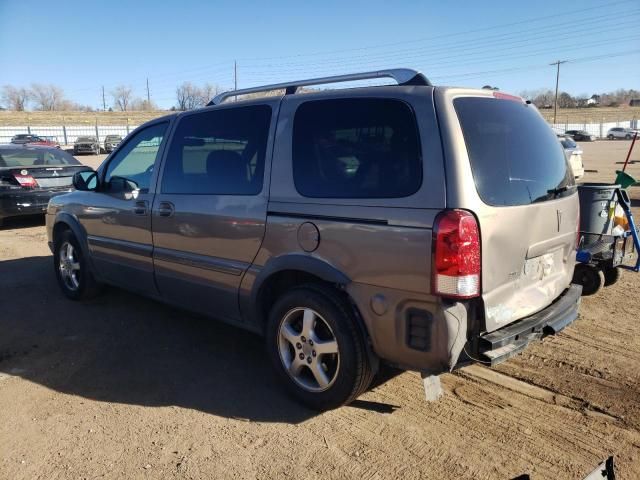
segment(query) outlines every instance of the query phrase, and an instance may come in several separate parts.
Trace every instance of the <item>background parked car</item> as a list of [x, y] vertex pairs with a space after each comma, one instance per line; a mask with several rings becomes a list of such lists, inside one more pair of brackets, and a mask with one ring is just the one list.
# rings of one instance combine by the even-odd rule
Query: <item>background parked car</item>
[[105, 153], [109, 153], [113, 151], [119, 144], [122, 140], [122, 137], [118, 135], [107, 135], [105, 138], [104, 145], [104, 149]]
[[81, 136], [76, 139], [74, 146], [73, 153], [76, 154], [88, 153], [92, 153], [96, 155], [100, 153], [101, 149], [98, 141], [95, 136]]
[[635, 132], [628, 128], [616, 127], [610, 129], [607, 134], [607, 138], [611, 140], [616, 139], [631, 139], [634, 135]]
[[568, 130], [564, 133], [574, 139], [572, 140], [579, 141], [592, 141], [596, 140], [596, 136], [590, 134], [585, 130]]
[[50, 198], [58, 194], [70, 191], [72, 187], [72, 177], [76, 172], [88, 169], [72, 156], [66, 152], [57, 148], [41, 146], [3, 145], [0, 149], [0, 226], [6, 217], [44, 213]]
[[29, 143], [33, 141], [35, 137], [35, 135], [27, 134], [18, 134], [14, 136], [13, 136], [11, 140], [12, 145], [13, 144], [24, 144]]
[[15, 145], [39, 145], [60, 148], [60, 146], [57, 140], [57, 137], [48, 137], [40, 136], [32, 134], [19, 134], [12, 137], [11, 143]]
[[60, 148], [60, 144], [57, 140], [57, 137], [50, 136], [44, 137], [46, 136], [34, 136], [33, 140], [27, 143], [29, 145], [34, 145], [47, 146], [56, 148]]
[[581, 149], [569, 135], [559, 135], [559, 140], [563, 147], [568, 160], [576, 180], [581, 179], [585, 174], [582, 158], [583, 151]]

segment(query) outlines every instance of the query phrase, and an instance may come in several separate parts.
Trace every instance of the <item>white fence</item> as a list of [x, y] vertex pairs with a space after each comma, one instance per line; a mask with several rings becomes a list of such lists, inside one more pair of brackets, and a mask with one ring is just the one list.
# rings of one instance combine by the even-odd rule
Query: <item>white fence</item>
[[599, 138], [605, 138], [609, 129], [616, 127], [631, 128], [638, 128], [638, 120], [634, 119], [633, 120], [612, 122], [588, 123], [563, 123], [549, 124], [556, 133], [563, 133], [568, 130], [586, 130], [590, 135], [594, 135]]
[[83, 125], [85, 126], [69, 125], [67, 126], [12, 126], [0, 127], [0, 144], [5, 143], [10, 143], [12, 137], [18, 134], [31, 134], [41, 136], [56, 137], [58, 142], [62, 145], [66, 145], [73, 144], [79, 136], [97, 136], [101, 144], [107, 135], [119, 135], [124, 137], [131, 131], [138, 127], [131, 125], [115, 126]]
[[[10, 143], [12, 136], [19, 134], [32, 134], [42, 136], [51, 136], [56, 137], [58, 142], [63, 145], [73, 144], [78, 136], [97, 136], [101, 144], [107, 135], [119, 135], [124, 137], [138, 126], [131, 125], [111, 126], [90, 125], [78, 126], [70, 125], [68, 126], [12, 126], [0, 127], [0, 143]], [[636, 119], [623, 121], [590, 123], [563, 123], [549, 124], [556, 133], [562, 133], [568, 130], [585, 130], [599, 138], [605, 138], [608, 130], [615, 127], [638, 128], [640, 122]]]

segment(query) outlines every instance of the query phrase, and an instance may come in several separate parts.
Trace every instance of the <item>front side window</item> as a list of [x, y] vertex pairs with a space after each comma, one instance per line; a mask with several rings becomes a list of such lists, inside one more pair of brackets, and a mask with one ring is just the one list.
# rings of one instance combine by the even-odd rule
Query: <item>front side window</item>
[[168, 126], [168, 123], [164, 122], [145, 128], [134, 135], [126, 144], [123, 148], [117, 151], [108, 164], [104, 182], [108, 185], [115, 176], [135, 183], [139, 189], [144, 190], [149, 188], [154, 165], [156, 161], [159, 149]]
[[265, 104], [245, 107], [211, 110], [186, 116], [178, 124], [169, 149], [163, 173], [161, 190], [163, 194], [253, 195], [257, 195], [262, 190], [267, 142], [271, 117], [271, 108]]
[[300, 194], [307, 197], [326, 198], [399, 198], [415, 194], [422, 182], [422, 164], [420, 144], [414, 112], [407, 104], [399, 100], [362, 98], [358, 99], [337, 99], [306, 102], [297, 109], [294, 120], [292, 160], [295, 186]]

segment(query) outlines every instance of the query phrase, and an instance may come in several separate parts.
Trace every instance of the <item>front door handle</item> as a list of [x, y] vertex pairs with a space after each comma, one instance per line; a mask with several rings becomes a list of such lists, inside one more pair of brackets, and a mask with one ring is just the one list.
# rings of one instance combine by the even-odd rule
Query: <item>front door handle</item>
[[174, 205], [170, 202], [160, 202], [157, 211], [159, 216], [165, 217], [169, 217], [173, 215], [175, 209]]
[[146, 201], [136, 201], [135, 204], [134, 209], [133, 209], [135, 214], [138, 215], [147, 215], [148, 209], [148, 202]]

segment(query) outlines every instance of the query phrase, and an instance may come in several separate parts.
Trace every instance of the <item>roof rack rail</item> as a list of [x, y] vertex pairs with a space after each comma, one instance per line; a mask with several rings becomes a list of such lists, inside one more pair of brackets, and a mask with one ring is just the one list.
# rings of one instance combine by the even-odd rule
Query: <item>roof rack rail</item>
[[262, 86], [236, 90], [227, 91], [220, 94], [213, 98], [206, 106], [222, 104], [228, 97], [282, 89], [286, 89], [286, 94], [295, 94], [299, 87], [304, 86], [327, 84], [369, 79], [382, 78], [393, 78], [400, 85], [414, 85], [431, 86], [430, 81], [421, 73], [412, 69], [398, 68], [400, 69], [392, 69], [324, 77]]

